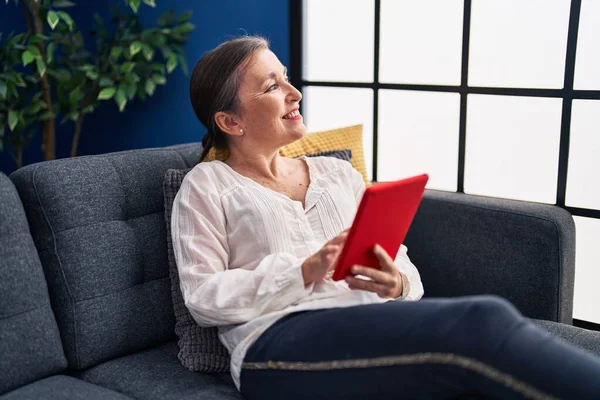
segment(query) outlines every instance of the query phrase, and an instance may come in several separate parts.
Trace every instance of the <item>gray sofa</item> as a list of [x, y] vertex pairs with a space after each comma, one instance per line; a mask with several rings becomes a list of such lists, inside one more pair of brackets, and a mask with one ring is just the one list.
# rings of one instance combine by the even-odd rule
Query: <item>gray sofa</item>
[[[241, 399], [228, 374], [201, 374], [185, 370], [178, 361], [167, 259], [162, 183], [167, 168], [185, 169], [194, 166], [202, 148], [197, 143], [164, 148], [139, 150], [38, 163], [16, 171], [8, 178], [0, 173], [0, 391], [0, 399], [97, 399]], [[427, 297], [491, 293], [507, 297], [526, 315], [557, 334], [600, 355], [600, 342], [597, 333], [571, 327], [574, 266], [574, 224], [570, 215], [557, 207], [431, 191], [427, 192], [406, 241], [410, 257], [420, 269]]]

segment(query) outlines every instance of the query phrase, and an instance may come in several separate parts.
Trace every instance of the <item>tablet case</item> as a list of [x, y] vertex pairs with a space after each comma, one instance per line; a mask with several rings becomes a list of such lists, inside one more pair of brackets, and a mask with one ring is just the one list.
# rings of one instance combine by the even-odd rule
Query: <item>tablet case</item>
[[397, 181], [377, 183], [367, 188], [362, 198], [344, 246], [339, 256], [334, 274], [332, 279], [337, 281], [345, 278], [349, 273], [350, 267], [358, 265], [381, 269], [379, 263], [372, 250], [375, 244], [381, 245], [394, 260], [400, 247], [404, 240], [418, 208], [428, 180], [428, 175], [424, 174]]

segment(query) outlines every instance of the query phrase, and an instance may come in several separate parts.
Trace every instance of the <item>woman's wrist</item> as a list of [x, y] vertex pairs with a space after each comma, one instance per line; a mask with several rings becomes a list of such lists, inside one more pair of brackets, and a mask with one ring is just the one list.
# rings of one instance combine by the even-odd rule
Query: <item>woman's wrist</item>
[[410, 283], [409, 283], [407, 275], [400, 273], [400, 277], [401, 283], [402, 281], [401, 288], [400, 299], [404, 299], [408, 294], [410, 290]]

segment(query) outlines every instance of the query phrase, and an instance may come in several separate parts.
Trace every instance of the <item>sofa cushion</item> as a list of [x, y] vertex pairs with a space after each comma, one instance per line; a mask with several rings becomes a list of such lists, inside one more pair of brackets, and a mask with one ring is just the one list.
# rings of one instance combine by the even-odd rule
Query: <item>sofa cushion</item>
[[34, 381], [57, 373], [66, 368], [67, 364], [56, 321], [51, 309], [48, 291], [41, 264], [34, 245], [22, 205], [14, 185], [4, 174], [0, 173], [0, 361], [0, 394]]
[[[171, 281], [171, 290], [175, 319], [175, 331], [179, 339], [178, 343], [179, 349], [178, 357], [183, 366], [193, 371], [209, 373], [229, 371], [230, 356], [227, 350], [218, 339], [218, 331], [216, 327], [208, 328], [200, 327], [195, 321], [186, 307], [181, 292], [178, 271], [174, 256], [171, 235], [171, 217], [173, 202], [185, 176], [192, 168], [181, 170], [167, 170], [163, 184], [165, 219], [169, 268], [169, 273]], [[337, 158], [351, 162], [352, 154], [350, 148], [341, 150], [327, 151], [309, 154], [308, 157], [328, 156]]]
[[88, 370], [76, 373], [78, 377], [92, 383], [141, 399], [179, 400], [192, 399], [218, 400], [233, 399], [239, 400], [243, 399], [235, 387], [231, 378], [228, 374], [206, 374], [189, 371], [183, 367], [177, 359], [178, 349], [177, 343], [174, 341], [160, 346], [103, 363]]
[[167, 264], [166, 237], [163, 215], [162, 182], [166, 169], [191, 167], [199, 156], [202, 145], [192, 144], [168, 148], [140, 150], [56, 160], [30, 165], [16, 171], [11, 176], [23, 201], [35, 243], [47, 278], [51, 300], [63, 341], [64, 350], [71, 369], [85, 368], [111, 358], [172, 340], [174, 336], [174, 321]]
[[569, 343], [579, 347], [599, 357], [600, 357], [600, 332], [585, 329], [561, 323], [550, 321], [533, 319], [532, 322], [540, 328], [545, 330]]
[[175, 331], [179, 339], [178, 343], [179, 351], [177, 356], [183, 366], [193, 371], [204, 372], [228, 372], [230, 358], [228, 351], [219, 341], [217, 328], [202, 328], [195, 322], [185, 304], [181, 292], [177, 266], [175, 261], [171, 236], [171, 217], [173, 202], [185, 176], [192, 169], [177, 170], [171, 169], [166, 172], [163, 184], [165, 217], [169, 268], [169, 273], [171, 281], [171, 292], [175, 318]]
[[59, 375], [41, 380], [20, 388], [8, 393], [4, 396], [0, 396], [0, 400], [36, 400], [40, 399], [49, 400], [126, 400], [131, 398], [122, 394], [69, 376]]

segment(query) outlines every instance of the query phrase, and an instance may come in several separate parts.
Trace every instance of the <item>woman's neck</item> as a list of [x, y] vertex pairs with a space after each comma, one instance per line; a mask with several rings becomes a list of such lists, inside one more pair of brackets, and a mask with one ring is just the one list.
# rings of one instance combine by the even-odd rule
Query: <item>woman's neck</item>
[[283, 179], [290, 173], [289, 163], [287, 158], [280, 156], [278, 151], [267, 154], [262, 153], [244, 154], [234, 149], [232, 149], [228, 158], [224, 162], [237, 172], [254, 177], [276, 181]]

